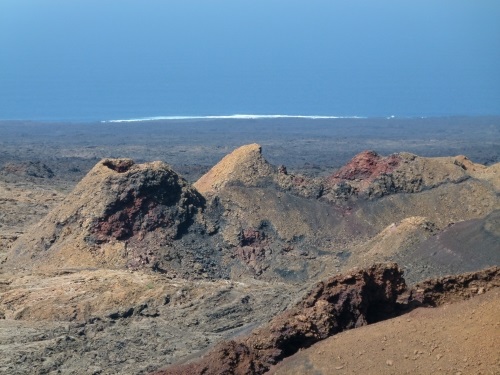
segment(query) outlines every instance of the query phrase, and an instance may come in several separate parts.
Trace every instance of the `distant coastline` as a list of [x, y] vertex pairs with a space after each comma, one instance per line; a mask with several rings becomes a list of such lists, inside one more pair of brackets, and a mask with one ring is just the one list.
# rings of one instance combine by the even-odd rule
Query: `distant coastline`
[[83, 118], [79, 119], [70, 117], [66, 118], [47, 118], [43, 117], [37, 118], [0, 118], [0, 124], [19, 123], [63, 124], [127, 124], [151, 122], [158, 123], [164, 122], [168, 123], [173, 122], [184, 123], [202, 123], [206, 121], [218, 121], [226, 123], [230, 123], [233, 121], [262, 121], [267, 122], [275, 120], [278, 121], [297, 121], [301, 122], [311, 120], [318, 120], [318, 122], [339, 121], [347, 121], [351, 120], [358, 121], [418, 121], [422, 120], [427, 121], [443, 121], [458, 120], [463, 121], [464, 119], [477, 120], [482, 120], [486, 119], [498, 122], [500, 119], [500, 115], [494, 114], [476, 115], [478, 114], [430, 115], [383, 115], [363, 116], [351, 115], [347, 116], [339, 115], [305, 115], [283, 114], [233, 114], [231, 115], [174, 115], [156, 116], [112, 118]]
[[358, 120], [393, 120], [405, 120], [446, 119], [455, 118], [492, 118], [499, 119], [500, 115], [463, 115], [463, 114], [435, 116], [399, 116], [394, 115], [376, 116], [347, 116], [325, 115], [299, 115], [277, 114], [234, 114], [232, 115], [207, 115], [203, 116], [199, 115], [185, 116], [159, 116], [115, 119], [103, 120], [97, 121], [101, 123], [130, 123], [139, 122], [162, 121], [179, 121], [226, 120], [270, 120], [274, 119], [307, 120]]
[[265, 119], [281, 119], [285, 118], [296, 119], [365, 119], [369, 117], [357, 116], [337, 116], [315, 115], [293, 115], [277, 114], [271, 115], [249, 114], [236, 114], [232, 115], [219, 115], [197, 116], [159, 116], [139, 118], [124, 119], [102, 120], [101, 123], [111, 123], [134, 122], [166, 120], [192, 120], [215, 119]]

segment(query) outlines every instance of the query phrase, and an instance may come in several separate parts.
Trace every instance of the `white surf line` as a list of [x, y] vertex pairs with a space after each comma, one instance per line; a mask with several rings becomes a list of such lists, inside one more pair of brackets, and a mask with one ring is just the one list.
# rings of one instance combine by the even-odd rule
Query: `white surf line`
[[115, 123], [138, 122], [146, 121], [169, 120], [192, 120], [215, 119], [233, 119], [237, 120], [242, 119], [244, 120], [249, 119], [277, 119], [281, 118], [300, 119], [364, 119], [367, 117], [355, 116], [334, 116], [312, 115], [263, 115], [241, 114], [237, 114], [233, 115], [221, 115], [199, 116], [162, 116], [139, 118], [126, 119], [104, 120], [100, 122], [105, 123]]

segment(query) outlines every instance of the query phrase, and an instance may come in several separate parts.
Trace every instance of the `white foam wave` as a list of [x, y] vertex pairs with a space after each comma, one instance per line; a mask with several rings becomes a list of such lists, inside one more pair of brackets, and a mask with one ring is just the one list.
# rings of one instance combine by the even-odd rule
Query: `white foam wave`
[[313, 115], [268, 115], [246, 114], [235, 114], [233, 115], [222, 115], [200, 116], [160, 116], [140, 118], [107, 120], [101, 122], [106, 123], [115, 123], [138, 122], [148, 121], [167, 120], [192, 120], [215, 119], [233, 119], [237, 120], [242, 119], [244, 120], [249, 119], [276, 119], [280, 118], [301, 119], [361, 119], [367, 117], [353, 116], [335, 116]]

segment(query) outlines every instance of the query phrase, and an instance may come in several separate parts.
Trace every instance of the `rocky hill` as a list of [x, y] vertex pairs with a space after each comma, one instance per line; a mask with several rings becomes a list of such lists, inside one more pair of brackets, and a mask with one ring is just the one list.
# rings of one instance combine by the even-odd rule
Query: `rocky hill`
[[[459, 288], [451, 293], [459, 299], [487, 291], [497, 286], [498, 275], [489, 279], [477, 270], [500, 264], [500, 164], [485, 166], [471, 162], [465, 156], [428, 158], [402, 152], [384, 157], [370, 150], [360, 153], [337, 171], [311, 177], [289, 172], [284, 165], [276, 166], [265, 160], [260, 145], [252, 144], [235, 149], [192, 185], [164, 162], [136, 163], [130, 159], [102, 159], [71, 191], [51, 186], [59, 181], [57, 175], [35, 177], [11, 166], [0, 173], [1, 232], [0, 255], [0, 332], [0, 345], [5, 345], [5, 357], [0, 359], [0, 372], [25, 373], [29, 367], [37, 373], [56, 371], [78, 374], [91, 363], [88, 373], [148, 373], [161, 367], [201, 357], [208, 347], [216, 345], [203, 362], [166, 371], [192, 371], [206, 368], [216, 374], [222, 368], [260, 373], [301, 349], [340, 331], [378, 321], [419, 306], [443, 303], [450, 284]], [[424, 279], [475, 271], [471, 280], [438, 279], [406, 289], [405, 282], [412, 285]], [[400, 265], [372, 266], [376, 262], [396, 262]], [[21, 356], [19, 345], [30, 344]]]
[[235, 184], [239, 183], [248, 186], [255, 186], [262, 183], [267, 179], [272, 179], [278, 170], [271, 165], [263, 158], [261, 146], [257, 144], [249, 144], [241, 147], [235, 150], [230, 154], [226, 156], [197, 181], [194, 186], [199, 192], [205, 195], [214, 195], [228, 184]]
[[[490, 239], [491, 232], [482, 229], [488, 214], [500, 209], [498, 197], [498, 164], [488, 167], [474, 164], [464, 157], [426, 158], [404, 153], [383, 157], [371, 151], [359, 154], [337, 172], [325, 178], [309, 178], [288, 173], [285, 167], [272, 167], [265, 160], [258, 145], [242, 146], [226, 157], [195, 184], [208, 201], [216, 204], [221, 213], [217, 223], [227, 248], [237, 248], [237, 256], [243, 264], [234, 264], [233, 275], [248, 274], [261, 277], [306, 280], [318, 274], [362, 263], [364, 259], [378, 253], [376, 248], [384, 249], [383, 259], [390, 260], [410, 248], [418, 247], [421, 242], [438, 238], [439, 233], [460, 222], [476, 221], [473, 227], [475, 241], [488, 244], [482, 252], [485, 256], [480, 267], [496, 264], [498, 260], [498, 246], [493, 243], [495, 235]], [[446, 252], [441, 248], [443, 272], [471, 271], [446, 268]], [[456, 241], [453, 249], [460, 258], [466, 249]], [[400, 258], [403, 266], [411, 263], [411, 259]], [[432, 262], [423, 260], [423, 266], [429, 267]], [[428, 277], [435, 274], [428, 272], [424, 276]]]
[[[189, 248], [183, 248], [181, 254], [177, 254], [177, 248], [181, 243], [180, 239], [191, 231], [203, 231], [203, 225], [195, 223], [205, 204], [204, 198], [165, 163], [159, 162], [136, 164], [131, 159], [104, 159], [96, 165], [63, 201], [27, 233], [19, 238], [13, 245], [7, 263], [27, 268], [31, 267], [51, 269], [97, 267], [138, 269], [147, 268], [162, 272], [181, 268], [182, 262], [193, 262], [194, 255], [189, 252]], [[205, 250], [202, 256], [207, 258], [215, 251]], [[198, 240], [203, 241], [202, 234]]]
[[[497, 165], [486, 167], [471, 163], [465, 158], [423, 158], [408, 154], [399, 154], [383, 157], [373, 152], [363, 152], [334, 174], [325, 178], [309, 178], [288, 173], [284, 166], [276, 167], [264, 160], [260, 145], [252, 144], [238, 149], [225, 157], [192, 186], [165, 164], [160, 162], [137, 164], [128, 159], [104, 159], [95, 166], [58, 207], [12, 245], [7, 264], [27, 268], [79, 268], [83, 267], [144, 268], [187, 277], [256, 277], [264, 280], [305, 281], [329, 272], [379, 260], [397, 260], [414, 274], [410, 280], [452, 272], [462, 272], [496, 264], [498, 257], [497, 233], [482, 228], [495, 227], [493, 216], [487, 214], [499, 210]], [[442, 245], [431, 246], [428, 241], [438, 243], [458, 226], [468, 226], [475, 241], [484, 244], [483, 249], [468, 266], [451, 258], [464, 258], [468, 251], [467, 240], [454, 242], [451, 253]], [[421, 257], [416, 251], [423, 242], [429, 248], [435, 248], [437, 263]], [[419, 257], [419, 272], [410, 264]]]

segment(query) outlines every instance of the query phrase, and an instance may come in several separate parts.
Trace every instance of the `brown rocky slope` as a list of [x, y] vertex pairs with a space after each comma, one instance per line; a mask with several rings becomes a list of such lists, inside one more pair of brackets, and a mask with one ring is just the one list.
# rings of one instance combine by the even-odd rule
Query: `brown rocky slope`
[[[385, 251], [382, 258], [387, 261], [397, 260], [406, 270], [410, 269], [420, 243], [438, 240], [442, 231], [453, 232], [449, 225], [470, 222], [469, 237], [486, 246], [475, 255], [474, 268], [463, 268], [454, 260], [465, 256], [471, 244], [467, 241], [453, 242], [451, 260], [446, 246], [437, 246], [437, 268], [427, 258], [418, 260], [425, 267], [411, 275], [411, 281], [439, 274], [468, 271], [498, 264], [498, 233], [482, 229], [490, 222], [487, 215], [500, 209], [496, 182], [498, 178], [496, 165], [487, 167], [474, 164], [465, 158], [424, 158], [404, 153], [383, 157], [373, 152], [363, 152], [330, 177], [313, 179], [287, 173], [285, 167], [274, 167], [265, 160], [260, 145], [250, 144], [233, 151], [192, 186], [164, 163], [135, 164], [130, 159], [105, 159], [97, 164], [60, 205], [12, 245], [7, 264], [24, 268], [77, 268], [81, 267], [144, 268], [165, 272], [172, 276], [205, 277], [259, 278], [264, 280], [305, 281], [359, 264], [367, 265], [377, 260], [381, 249], [391, 247], [390, 254]], [[421, 217], [431, 230], [419, 230], [424, 226], [406, 224], [411, 217]]]
[[[194, 256], [185, 251], [177, 257], [177, 245], [180, 239], [192, 229], [203, 231], [203, 224], [193, 225], [204, 206], [204, 198], [165, 163], [159, 162], [144, 164], [135, 164], [131, 159], [105, 159], [98, 163], [63, 201], [27, 233], [19, 238], [12, 246], [7, 262], [20, 267], [44, 269], [95, 267], [120, 268], [127, 267], [132, 269], [145, 268], [160, 270], [170, 270], [175, 274], [176, 263], [193, 262]], [[203, 255], [209, 259], [209, 252]]]
[[[231, 273], [234, 277], [251, 276], [265, 279], [306, 280], [334, 270], [338, 271], [357, 264], [370, 264], [363, 259], [377, 253], [376, 247], [391, 246], [391, 254], [384, 254], [389, 261], [411, 248], [417, 248], [420, 243], [437, 237], [441, 232], [458, 223], [476, 220], [481, 223], [471, 224], [470, 237], [486, 245], [476, 255], [475, 269], [497, 264], [499, 251], [496, 233], [490, 240], [490, 233], [481, 228], [488, 223], [487, 215], [500, 209], [497, 184], [499, 178], [498, 165], [487, 167], [472, 163], [464, 157], [425, 158], [406, 153], [395, 154], [385, 157], [370, 151], [359, 154], [337, 172], [327, 178], [309, 178], [288, 173], [284, 167], [272, 168], [262, 155], [260, 145], [242, 146], [226, 157], [194, 185], [207, 198], [208, 206], [216, 205], [220, 213], [217, 218], [219, 231], [228, 252], [236, 250], [236, 262], [232, 263]], [[473, 270], [456, 268], [447, 268], [446, 251], [444, 247], [436, 250], [443, 258], [433, 272], [412, 275], [412, 281], [435, 275]], [[453, 257], [462, 257], [472, 244], [466, 241], [462, 243], [454, 242]], [[397, 260], [404, 268], [412, 264], [412, 259], [402, 256]], [[423, 224], [408, 224], [412, 217], [420, 217]], [[431, 267], [432, 261], [421, 259], [427, 267]], [[251, 242], [244, 237], [253, 232]], [[397, 235], [408, 239], [396, 240]], [[384, 236], [375, 237], [385, 230]], [[394, 233], [396, 226], [401, 228]]]
[[500, 334], [500, 327], [498, 323], [498, 312], [500, 308], [500, 288], [496, 288], [488, 292], [471, 299], [431, 309], [427, 308], [418, 308], [403, 316], [339, 334], [312, 346], [287, 359], [268, 372], [269, 374], [292, 375], [366, 374], [456, 374], [498, 374], [500, 370], [500, 357], [498, 351], [498, 338]]
[[[162, 162], [136, 164], [128, 159], [105, 159], [99, 162], [63, 202], [13, 243], [0, 276], [0, 325], [6, 335], [0, 342], [10, 343], [16, 335], [11, 326], [27, 328], [23, 343], [47, 335], [45, 327], [34, 324], [42, 318], [69, 332], [71, 345], [65, 342], [36, 341], [23, 368], [15, 365], [17, 351], [12, 349], [0, 365], [20, 373], [31, 367], [44, 371], [63, 369], [77, 374], [82, 365], [90, 361], [109, 371], [136, 373], [148, 371], [186, 358], [221, 340], [249, 330], [270, 319], [319, 281], [331, 278], [355, 265], [370, 266], [373, 262], [397, 260], [410, 283], [429, 277], [475, 270], [500, 263], [498, 220], [499, 205], [496, 166], [484, 167], [453, 158], [424, 158], [399, 154], [385, 158], [374, 153], [364, 153], [354, 158], [355, 163], [336, 173], [338, 180], [331, 184], [331, 178], [310, 178], [289, 173], [285, 167], [274, 167], [265, 160], [259, 145], [249, 145], [228, 155], [205, 180], [209, 189], [202, 194]], [[264, 368], [293, 351], [280, 347], [261, 351], [247, 350], [257, 368]], [[61, 354], [57, 364], [44, 361], [47, 346]], [[309, 329], [307, 320], [294, 322], [298, 337]], [[331, 328], [313, 330], [311, 343]], [[270, 347], [282, 338], [278, 334], [266, 344]], [[116, 344], [127, 360], [116, 358]], [[85, 354], [77, 358], [71, 355], [73, 349]], [[152, 326], [160, 333], [150, 340]]]
[[335, 276], [314, 286], [296, 305], [274, 318], [267, 324], [244, 337], [219, 344], [200, 360], [181, 366], [175, 366], [157, 373], [165, 375], [184, 374], [262, 374], [282, 360], [315, 343], [345, 330], [359, 327], [395, 316], [418, 306], [437, 306], [446, 302], [466, 299], [500, 286], [500, 268], [496, 267], [479, 272], [428, 280], [411, 288], [407, 289], [400, 269], [394, 264], [376, 265], [364, 270], [353, 271], [341, 276]]

